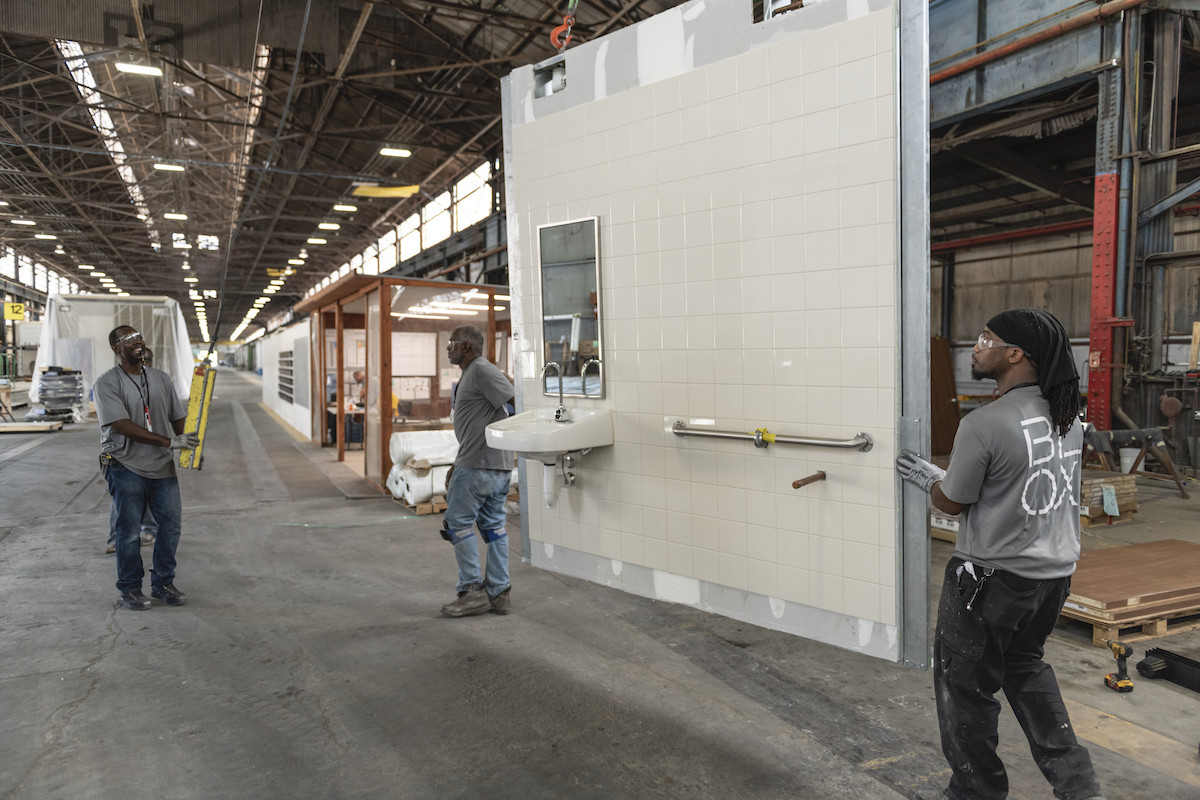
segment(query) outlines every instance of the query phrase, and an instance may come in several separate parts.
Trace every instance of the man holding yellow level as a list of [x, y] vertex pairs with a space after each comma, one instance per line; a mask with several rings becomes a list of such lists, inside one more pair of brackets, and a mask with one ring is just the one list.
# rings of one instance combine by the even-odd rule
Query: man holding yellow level
[[130, 326], [119, 326], [109, 333], [110, 344], [120, 363], [97, 379], [94, 386], [94, 398], [101, 431], [101, 465], [116, 513], [115, 532], [119, 603], [127, 608], [142, 611], [152, 604], [142, 593], [144, 570], [140, 550], [139, 528], [147, 507], [160, 527], [154, 547], [151, 596], [171, 605], [183, 605], [187, 597], [174, 586], [176, 552], [181, 530], [181, 502], [175, 468], [174, 451], [198, 446], [197, 433], [184, 433], [187, 410], [176, 394], [168, 374], [142, 364], [146, 349], [142, 335]]

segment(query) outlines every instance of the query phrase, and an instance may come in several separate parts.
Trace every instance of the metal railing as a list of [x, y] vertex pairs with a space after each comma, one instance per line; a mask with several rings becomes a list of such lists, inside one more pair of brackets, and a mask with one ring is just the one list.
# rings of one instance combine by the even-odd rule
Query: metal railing
[[677, 420], [672, 427], [672, 432], [679, 436], [689, 436], [713, 438], [747, 440], [753, 441], [756, 447], [765, 448], [771, 443], [850, 449], [866, 452], [873, 448], [873, 439], [865, 432], [858, 433], [854, 438], [842, 440], [816, 437], [806, 437], [782, 435], [769, 433], [764, 427], [751, 432], [729, 431], [690, 428], [681, 420]]

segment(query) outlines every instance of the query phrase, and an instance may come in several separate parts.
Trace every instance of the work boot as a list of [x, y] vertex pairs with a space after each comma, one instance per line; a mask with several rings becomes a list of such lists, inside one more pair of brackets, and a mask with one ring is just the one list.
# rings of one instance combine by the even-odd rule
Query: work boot
[[490, 597], [491, 612], [499, 615], [506, 615], [510, 613], [510, 596], [511, 586], [498, 594]]
[[173, 584], [165, 584], [159, 587], [152, 587], [151, 595], [155, 598], [161, 599], [168, 605], [178, 606], [183, 605], [186, 601], [186, 595], [175, 588]]
[[456, 600], [442, 606], [441, 611], [443, 615], [450, 617], [460, 617], [476, 615], [484, 613], [491, 609], [491, 603], [485, 591], [480, 586], [472, 586], [465, 590], [459, 592]]
[[143, 547], [147, 546], [151, 546], [155, 544], [155, 536], [148, 534], [140, 534], [140, 543]]
[[150, 608], [151, 604], [150, 600], [144, 596], [141, 590], [132, 590], [121, 594], [119, 600], [120, 604], [125, 607], [132, 610], [144, 610]]

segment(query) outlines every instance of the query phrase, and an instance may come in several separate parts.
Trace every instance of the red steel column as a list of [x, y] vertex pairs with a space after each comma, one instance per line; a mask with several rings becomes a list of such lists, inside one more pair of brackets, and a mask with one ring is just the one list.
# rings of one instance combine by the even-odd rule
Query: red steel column
[[1116, 171], [1095, 175], [1090, 332], [1087, 418], [1100, 430], [1111, 430], [1111, 396], [1113, 373], [1113, 328], [1115, 309], [1116, 269], [1118, 225], [1119, 175]]

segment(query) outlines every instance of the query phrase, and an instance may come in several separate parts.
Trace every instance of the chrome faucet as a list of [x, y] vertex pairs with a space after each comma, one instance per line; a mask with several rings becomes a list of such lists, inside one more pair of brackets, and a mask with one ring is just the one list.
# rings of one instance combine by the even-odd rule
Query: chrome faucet
[[602, 377], [602, 368], [600, 359], [593, 357], [584, 362], [580, 370], [581, 384], [581, 391], [584, 396], [587, 397], [586, 384], [586, 373], [590, 365], [595, 364], [598, 378]]
[[558, 397], [559, 403], [554, 416], [555, 421], [562, 422], [570, 422], [569, 417], [563, 401], [563, 386], [564, 382], [562, 374], [562, 369], [559, 363], [552, 361], [546, 363], [542, 369], [540, 374], [543, 380], [548, 370], [553, 367], [558, 378]]

